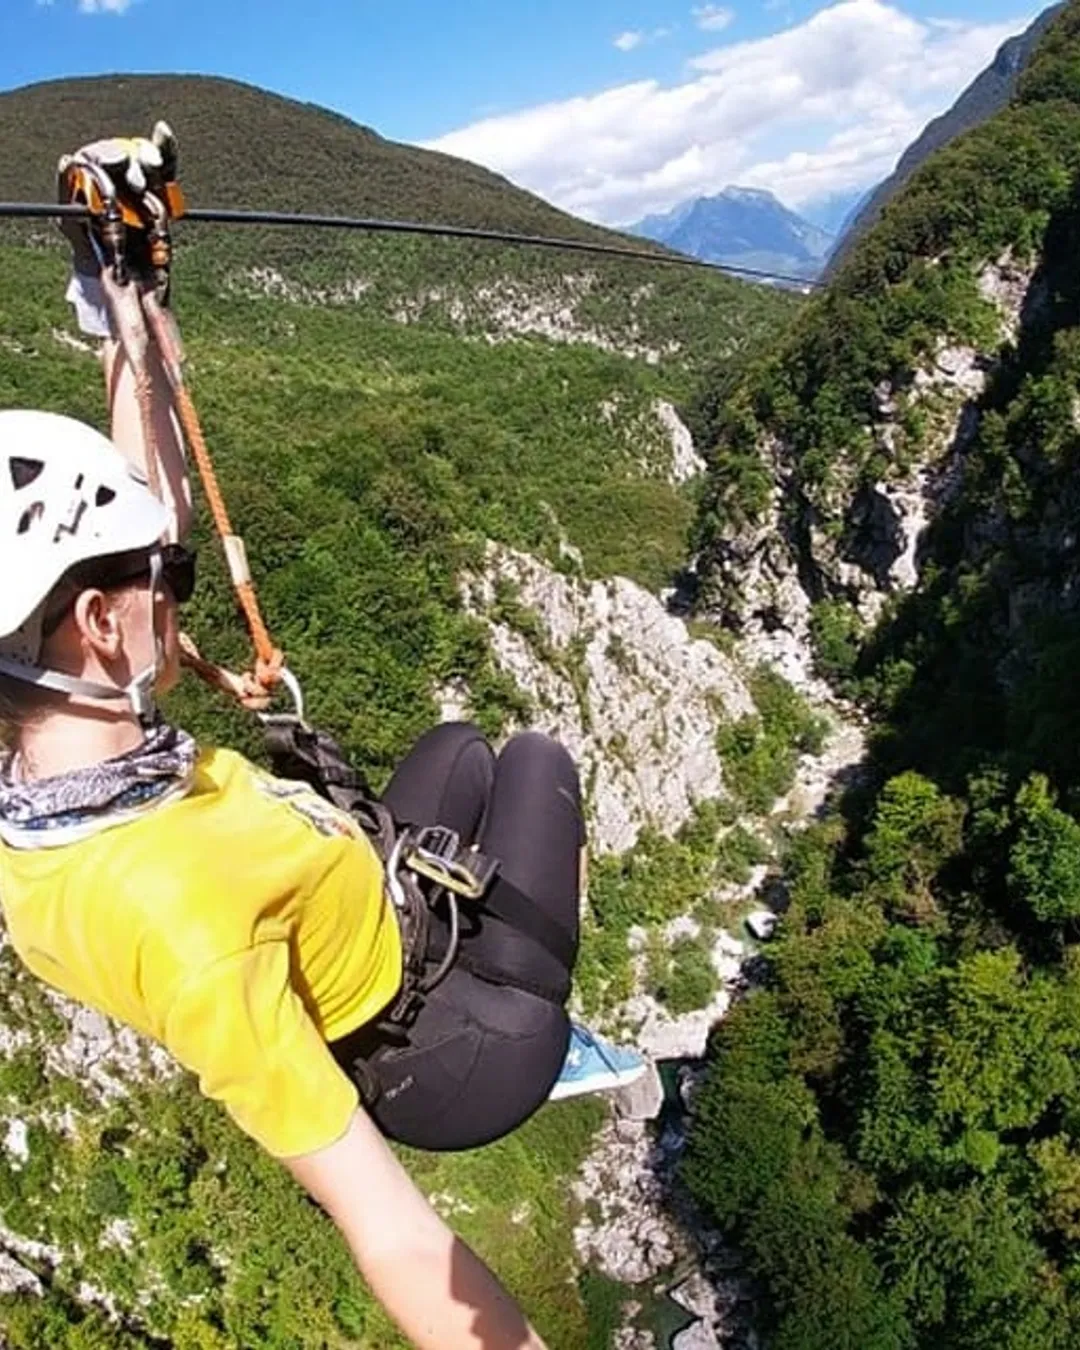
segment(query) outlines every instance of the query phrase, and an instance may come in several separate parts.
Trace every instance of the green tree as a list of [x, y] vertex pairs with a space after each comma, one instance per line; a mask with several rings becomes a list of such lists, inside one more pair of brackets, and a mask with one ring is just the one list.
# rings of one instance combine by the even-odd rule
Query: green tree
[[1080, 916], [1080, 824], [1057, 807], [1048, 781], [1044, 775], [1034, 773], [1018, 792], [1015, 805], [1016, 837], [1009, 854], [1009, 886], [1015, 897], [1044, 922], [1060, 923]]

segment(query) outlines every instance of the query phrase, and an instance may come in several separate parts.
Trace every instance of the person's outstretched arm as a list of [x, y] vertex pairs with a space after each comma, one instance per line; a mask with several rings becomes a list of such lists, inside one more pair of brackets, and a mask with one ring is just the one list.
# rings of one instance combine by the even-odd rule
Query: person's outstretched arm
[[376, 1296], [418, 1350], [544, 1350], [544, 1345], [510, 1295], [469, 1247], [449, 1229], [414, 1184], [369, 1117], [358, 1110], [342, 1140], [318, 1152], [285, 1161], [289, 1170], [331, 1217], [345, 1237], [361, 1273]]
[[[84, 221], [65, 218], [60, 227], [72, 246], [74, 273], [67, 293], [81, 330], [90, 337], [103, 339], [103, 361], [113, 442], [149, 482], [160, 477], [160, 493], [174, 518], [169, 542], [180, 542], [188, 536], [193, 515], [183, 439], [168, 382], [154, 343], [146, 341], [137, 288], [148, 282], [140, 270], [148, 265], [144, 233], [129, 226], [127, 258], [131, 279], [123, 286], [113, 277], [99, 236]], [[145, 192], [167, 197], [167, 185], [176, 173], [176, 142], [166, 124], [158, 123], [151, 138], [106, 138], [81, 147], [74, 155], [63, 156], [57, 169], [60, 200], [87, 202], [104, 181], [123, 199], [136, 206]], [[149, 399], [148, 425], [144, 425], [136, 392], [135, 374], [118, 340], [115, 314], [121, 311], [137, 346], [145, 343]], [[151, 472], [156, 458], [158, 473]]]
[[[150, 378], [150, 424], [161, 472], [161, 490], [174, 519], [172, 542], [181, 542], [189, 536], [192, 519], [192, 499], [183, 438], [167, 379], [156, 351], [151, 347], [147, 359], [147, 372]], [[118, 341], [110, 337], [103, 344], [103, 361], [111, 423], [111, 440], [146, 475], [151, 453], [137, 398], [134, 372]]]

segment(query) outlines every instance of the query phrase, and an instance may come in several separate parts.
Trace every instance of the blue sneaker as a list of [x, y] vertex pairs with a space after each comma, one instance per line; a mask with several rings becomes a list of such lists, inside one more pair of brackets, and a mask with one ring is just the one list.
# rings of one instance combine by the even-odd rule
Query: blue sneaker
[[572, 1022], [570, 1039], [566, 1057], [558, 1079], [549, 1095], [549, 1100], [555, 1101], [578, 1095], [627, 1087], [639, 1079], [649, 1066], [643, 1056], [635, 1050], [613, 1046], [578, 1024]]

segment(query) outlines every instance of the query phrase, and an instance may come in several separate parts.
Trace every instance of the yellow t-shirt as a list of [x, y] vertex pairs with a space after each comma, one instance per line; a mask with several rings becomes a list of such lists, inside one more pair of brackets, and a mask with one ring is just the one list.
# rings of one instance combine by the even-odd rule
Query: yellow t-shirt
[[304, 785], [272, 778], [229, 750], [202, 751], [188, 794], [75, 843], [29, 850], [0, 845], [0, 897], [14, 947], [31, 970], [48, 983], [164, 1044], [179, 1062], [198, 1075], [202, 1093], [221, 1101], [241, 1127], [276, 1157], [291, 1157], [314, 1151], [341, 1138], [358, 1103], [357, 1093], [325, 1044], [371, 1020], [391, 1001], [401, 984], [402, 952], [396, 918], [384, 895], [382, 865], [355, 823]]

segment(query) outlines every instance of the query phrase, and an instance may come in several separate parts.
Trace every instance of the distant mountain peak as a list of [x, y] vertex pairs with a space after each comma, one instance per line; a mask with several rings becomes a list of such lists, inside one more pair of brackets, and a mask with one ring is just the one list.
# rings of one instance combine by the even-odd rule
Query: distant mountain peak
[[766, 189], [733, 185], [729, 185], [718, 195], [722, 198], [733, 201], [743, 201], [749, 203], [773, 203], [783, 206], [775, 194]]
[[649, 216], [629, 228], [632, 232], [703, 260], [778, 275], [810, 280], [818, 275], [832, 246], [833, 236], [786, 207], [770, 190], [729, 184], [715, 195], [698, 197], [681, 203], [667, 213]]

